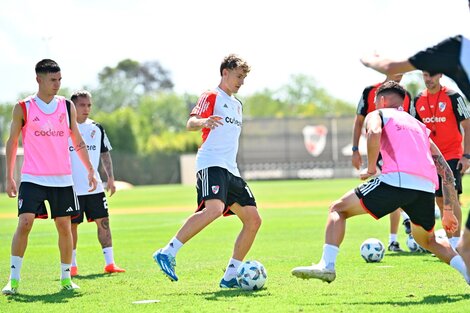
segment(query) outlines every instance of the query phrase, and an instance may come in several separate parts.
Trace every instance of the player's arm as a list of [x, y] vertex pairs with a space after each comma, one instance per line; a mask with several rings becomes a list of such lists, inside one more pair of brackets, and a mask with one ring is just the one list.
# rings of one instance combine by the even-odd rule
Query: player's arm
[[364, 180], [376, 174], [377, 170], [376, 166], [380, 150], [380, 142], [382, 131], [382, 120], [378, 109], [368, 114], [365, 119], [366, 130], [367, 144], [367, 159], [368, 161], [367, 168], [360, 172], [360, 178]]
[[104, 170], [107, 176], [107, 180], [106, 189], [109, 193], [109, 196], [111, 196], [115, 193], [116, 189], [115, 183], [114, 179], [113, 166], [111, 155], [109, 151], [105, 151], [107, 152], [102, 152], [100, 155], [101, 162]]
[[379, 55], [375, 54], [368, 57], [364, 57], [360, 60], [365, 66], [375, 70], [388, 76], [401, 73], [405, 73], [416, 69], [409, 61], [408, 59], [394, 60], [382, 57]]
[[70, 112], [71, 116], [70, 120], [71, 124], [71, 137], [73, 145], [76, 152], [81, 161], [84, 165], [87, 170], [88, 174], [88, 179], [90, 188], [89, 191], [93, 191], [97, 188], [97, 183], [96, 179], [94, 175], [94, 169], [89, 157], [88, 152], [86, 148], [86, 145], [79, 131], [76, 121], [76, 110], [73, 104], [70, 107]]
[[223, 119], [219, 116], [213, 115], [211, 115], [207, 117], [203, 117], [199, 115], [193, 115], [188, 119], [186, 128], [190, 131], [195, 131], [203, 129], [201, 128], [206, 128], [213, 129], [223, 124], [221, 120]]
[[16, 183], [14, 177], [14, 170], [16, 159], [17, 154], [18, 142], [21, 131], [23, 124], [23, 112], [20, 104], [18, 102], [14, 107], [12, 113], [12, 119], [10, 127], [10, 132], [9, 137], [6, 143], [6, 192], [9, 197], [16, 197], [17, 193], [17, 188]]
[[460, 206], [457, 194], [455, 187], [455, 180], [451, 169], [438, 148], [431, 139], [430, 141], [430, 148], [433, 160], [435, 164], [438, 173], [441, 178], [442, 182], [443, 206], [444, 204], [443, 212], [442, 223], [445, 230], [452, 233], [456, 230], [458, 226], [458, 222], [453, 212]]
[[362, 158], [358, 149], [360, 137], [361, 135], [365, 117], [364, 116], [360, 114], [356, 114], [355, 121], [354, 119], [353, 135], [352, 144], [353, 148], [352, 157], [352, 166], [358, 170], [361, 168], [362, 164]]

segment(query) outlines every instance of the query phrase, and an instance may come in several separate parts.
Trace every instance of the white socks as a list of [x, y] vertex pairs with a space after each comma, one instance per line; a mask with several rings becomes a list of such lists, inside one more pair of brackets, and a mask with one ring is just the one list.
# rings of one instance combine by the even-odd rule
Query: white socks
[[450, 239], [449, 237], [449, 242], [451, 246], [455, 251], [457, 246], [457, 245], [460, 239], [460, 237], [451, 237]]
[[72, 252], [72, 266], [75, 267], [77, 266], [76, 255], [77, 253], [75, 248]]
[[389, 243], [396, 242], [397, 240], [397, 234], [394, 234], [390, 233], [389, 236]]
[[336, 259], [339, 252], [339, 247], [332, 245], [328, 244], [324, 244], [323, 248], [323, 252], [319, 265], [325, 268], [332, 270], [336, 269], [335, 268]]
[[223, 279], [227, 281], [235, 277], [236, 277], [237, 270], [238, 268], [242, 263], [242, 261], [231, 258], [229, 261], [229, 262], [225, 271]]
[[401, 210], [400, 213], [401, 216], [403, 220], [409, 219], [409, 217], [405, 211]]
[[67, 264], [61, 263], [61, 280], [66, 279], [70, 279], [71, 277], [71, 264]]
[[176, 237], [173, 237], [167, 245], [162, 249], [162, 253], [166, 254], [170, 254], [174, 257], [175, 257], [180, 248], [183, 246], [183, 242], [182, 244]]
[[20, 273], [22, 265], [23, 258], [18, 256], [11, 256], [10, 267], [10, 279], [14, 279], [19, 280], [20, 278]]
[[470, 277], [468, 277], [467, 270], [467, 269], [463, 260], [461, 256], [457, 254], [457, 255], [453, 257], [450, 261], [449, 265], [455, 269], [465, 278], [466, 282], [470, 284]]
[[113, 247], [107, 247], [102, 249], [105, 259], [106, 265], [113, 264], [114, 264]]

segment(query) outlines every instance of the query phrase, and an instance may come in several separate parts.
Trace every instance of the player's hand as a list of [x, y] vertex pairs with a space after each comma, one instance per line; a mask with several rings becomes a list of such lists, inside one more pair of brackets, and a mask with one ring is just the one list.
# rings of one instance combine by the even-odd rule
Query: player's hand
[[361, 180], [365, 180], [376, 175], [376, 171], [373, 172], [369, 171], [366, 167], [366, 169], [361, 170], [359, 175]]
[[222, 121], [222, 117], [214, 115], [212, 115], [205, 119], [205, 120], [202, 125], [203, 128], [215, 129], [217, 127], [223, 125]]
[[89, 188], [88, 192], [92, 192], [92, 191], [96, 190], [97, 186], [97, 181], [94, 175], [94, 171], [90, 171], [88, 175], [88, 179], [90, 190]]
[[114, 178], [110, 177], [108, 177], [108, 180], [106, 184], [106, 190], [109, 194], [110, 197], [115, 193], [116, 189]]
[[458, 161], [457, 168], [459, 170], [462, 175], [467, 171], [470, 166], [470, 159], [468, 159], [464, 157], [463, 157]]
[[360, 151], [354, 151], [352, 154], [352, 163], [353, 167], [357, 169], [358, 171], [362, 167], [363, 161], [362, 162], [362, 157], [359, 152]]
[[458, 226], [458, 221], [452, 211], [447, 208], [444, 208], [443, 213], [442, 220], [442, 224], [445, 231], [449, 233], [453, 233], [457, 230]]
[[13, 198], [17, 196], [17, 187], [16, 183], [14, 179], [7, 179], [6, 182], [6, 191], [7, 195], [11, 198]]

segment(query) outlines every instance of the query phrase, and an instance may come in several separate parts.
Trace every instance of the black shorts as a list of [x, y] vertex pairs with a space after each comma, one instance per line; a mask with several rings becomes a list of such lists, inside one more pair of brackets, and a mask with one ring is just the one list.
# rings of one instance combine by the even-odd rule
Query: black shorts
[[[462, 187], [462, 176], [459, 169], [457, 169], [457, 164], [459, 160], [460, 159], [450, 159], [452, 160], [447, 160], [447, 162], [453, 173], [455, 180], [455, 188], [460, 196], [460, 193], [461, 195], [463, 190]], [[438, 176], [439, 182], [439, 188], [436, 192], [436, 197], [442, 197], [442, 181], [440, 176]]]
[[18, 199], [18, 215], [25, 213], [31, 213], [35, 214], [36, 218], [47, 219], [48, 217], [48, 213], [45, 205], [45, 201], [48, 201], [51, 213], [51, 218], [67, 216], [77, 216], [79, 213], [79, 209], [76, 196], [72, 186], [62, 187], [54, 187], [44, 186], [28, 182], [22, 182], [20, 185]]
[[241, 206], [256, 206], [256, 202], [254, 197], [246, 182], [242, 178], [235, 176], [226, 169], [219, 167], [211, 167], [201, 170], [197, 174], [197, 182], [196, 186], [197, 190], [197, 197], [198, 207], [196, 212], [205, 208], [205, 200], [218, 199], [225, 203], [225, 208], [223, 214], [225, 216], [235, 214], [230, 210], [230, 206], [237, 202]]
[[109, 216], [108, 212], [108, 208], [107, 199], [105, 193], [101, 192], [96, 194], [78, 196], [79, 205], [80, 209], [80, 215], [72, 219], [72, 223], [78, 223], [76, 224], [82, 223], [84, 218], [84, 214], [86, 214], [87, 221], [90, 222], [100, 218], [104, 218]]
[[423, 227], [426, 231], [430, 231], [434, 228], [435, 222], [435, 194], [417, 190], [395, 187], [382, 182], [377, 178], [375, 178], [359, 186], [355, 189], [355, 193], [359, 198], [364, 209], [375, 218], [378, 219], [393, 212], [398, 208], [402, 208], [408, 215], [413, 224]]

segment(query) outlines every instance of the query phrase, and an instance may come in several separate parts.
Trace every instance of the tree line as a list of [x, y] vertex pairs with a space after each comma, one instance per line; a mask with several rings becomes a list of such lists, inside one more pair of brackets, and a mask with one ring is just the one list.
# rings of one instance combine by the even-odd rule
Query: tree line
[[[104, 126], [113, 145], [113, 150], [131, 154], [148, 155], [157, 152], [169, 152], [184, 153], [195, 152], [200, 143], [200, 133], [186, 131], [185, 127], [189, 112], [195, 104], [199, 95], [175, 93], [174, 86], [168, 70], [157, 61], [139, 62], [126, 58], [113, 67], [106, 67], [98, 73], [98, 82], [97, 87], [82, 86], [93, 94], [93, 107], [92, 118]], [[277, 89], [263, 89], [240, 99], [244, 104], [244, 118], [279, 118], [296, 116], [307, 117], [354, 115], [355, 105], [334, 97], [318, 85], [313, 77], [301, 74], [291, 76], [287, 84]], [[0, 145], [4, 145], [9, 132], [9, 126], [13, 104], [2, 104], [0, 108]], [[72, 91], [64, 87], [59, 94], [69, 98]], [[23, 94], [18, 98], [22, 98], [28, 94]]]

